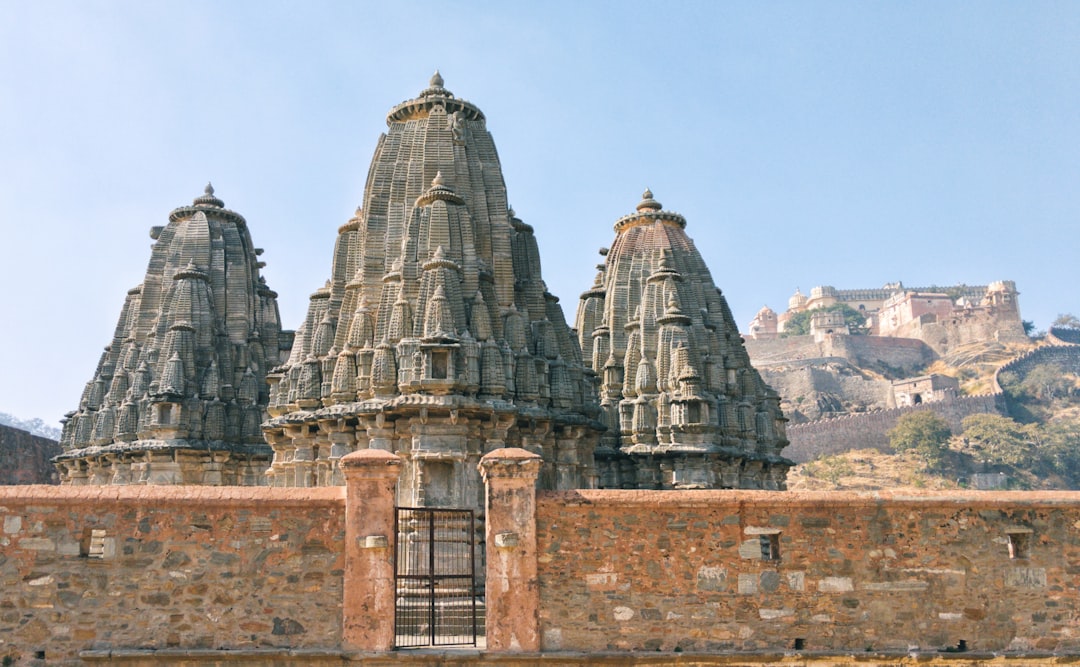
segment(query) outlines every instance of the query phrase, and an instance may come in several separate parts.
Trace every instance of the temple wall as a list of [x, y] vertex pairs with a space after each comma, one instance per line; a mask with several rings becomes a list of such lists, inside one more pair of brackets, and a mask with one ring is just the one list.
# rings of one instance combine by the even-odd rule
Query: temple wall
[[958, 395], [948, 392], [945, 399], [918, 405], [843, 416], [787, 426], [787, 435], [791, 444], [783, 450], [784, 455], [799, 463], [813, 460], [818, 457], [858, 449], [872, 448], [887, 453], [894, 453], [887, 435], [900, 417], [913, 412], [929, 410], [938, 414], [946, 420], [954, 433], [961, 433], [963, 418], [975, 414], [1004, 414], [1002, 394], [991, 394], [968, 396]]
[[[187, 487], [11, 487], [0, 490], [0, 657], [14, 664], [266, 664], [469, 664], [828, 665], [1049, 664], [1045, 656], [1080, 656], [1080, 533], [1080, 492], [805, 493], [745, 491], [531, 491], [540, 466], [529, 452], [502, 449], [487, 455], [488, 508], [487, 648], [458, 653], [392, 651], [393, 564], [392, 501], [400, 460], [375, 449], [358, 455], [346, 487], [306, 489]], [[944, 649], [962, 647], [969, 652], [950, 660]]]
[[52, 665], [74, 657], [82, 650], [121, 647], [191, 649], [338, 646], [341, 634], [343, 570], [344, 494], [341, 488], [289, 490], [231, 487], [57, 487], [27, 486], [0, 489], [0, 657], [40, 655]]
[[[914, 496], [889, 492], [812, 494], [749, 492], [578, 491], [540, 494], [537, 503], [537, 552], [539, 556], [540, 624], [543, 650], [686, 652], [774, 651], [799, 647], [809, 651], [936, 651], [961, 645], [972, 651], [1035, 650], [1075, 652], [1080, 648], [1080, 570], [1073, 565], [1080, 556], [1080, 538], [1073, 527], [1080, 519], [1080, 493], [957, 493]], [[1010, 530], [1027, 543], [1026, 558], [1010, 558]], [[773, 539], [779, 558], [764, 561], [762, 543]]]

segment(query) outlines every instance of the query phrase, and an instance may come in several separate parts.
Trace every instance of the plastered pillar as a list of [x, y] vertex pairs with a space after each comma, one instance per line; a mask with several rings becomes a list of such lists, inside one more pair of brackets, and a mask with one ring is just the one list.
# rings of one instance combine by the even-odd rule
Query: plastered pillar
[[396, 539], [394, 532], [395, 490], [402, 462], [396, 455], [382, 450], [365, 449], [351, 453], [341, 458], [340, 465], [345, 477], [346, 501], [345, 556], [342, 642], [345, 649], [368, 651], [388, 651], [393, 649], [395, 600], [393, 558]]
[[486, 487], [486, 634], [488, 651], [540, 651], [536, 532], [536, 502], [535, 485], [542, 466], [542, 458], [521, 448], [505, 448], [492, 451], [482, 458], [479, 465]]

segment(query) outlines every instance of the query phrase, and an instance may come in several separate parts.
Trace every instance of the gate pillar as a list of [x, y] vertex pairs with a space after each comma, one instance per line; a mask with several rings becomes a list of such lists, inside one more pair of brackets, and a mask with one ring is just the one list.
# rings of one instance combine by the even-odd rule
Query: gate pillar
[[539, 651], [539, 594], [537, 574], [536, 529], [536, 481], [542, 465], [542, 458], [521, 448], [505, 448], [491, 451], [481, 459], [479, 466], [486, 484], [486, 634], [488, 651]]
[[339, 461], [344, 474], [346, 493], [345, 532], [345, 569], [344, 574], [342, 644], [346, 649], [368, 651], [390, 651], [394, 645], [395, 587], [394, 583], [395, 513], [395, 489], [402, 461], [397, 455], [381, 450], [365, 449], [348, 454]]

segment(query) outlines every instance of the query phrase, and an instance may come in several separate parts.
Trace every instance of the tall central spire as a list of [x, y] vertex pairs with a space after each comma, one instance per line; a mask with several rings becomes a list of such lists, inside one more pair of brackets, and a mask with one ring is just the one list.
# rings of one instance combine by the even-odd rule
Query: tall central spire
[[474, 105], [453, 96], [437, 71], [420, 95], [395, 106], [387, 115], [388, 130], [378, 141], [359, 210], [339, 231], [329, 282], [314, 293], [288, 362], [271, 375], [271, 419], [263, 428], [276, 453], [270, 473], [275, 486], [340, 484], [336, 460], [353, 449], [378, 448], [397, 452], [407, 460], [399, 500], [413, 504], [482, 507], [482, 486], [475, 466], [483, 453], [502, 446], [518, 446], [541, 453], [546, 461], [541, 483], [552, 489], [594, 485], [593, 449], [601, 429], [588, 372], [556, 298], [543, 285], [534, 231], [510, 211], [498, 156], [483, 113]]

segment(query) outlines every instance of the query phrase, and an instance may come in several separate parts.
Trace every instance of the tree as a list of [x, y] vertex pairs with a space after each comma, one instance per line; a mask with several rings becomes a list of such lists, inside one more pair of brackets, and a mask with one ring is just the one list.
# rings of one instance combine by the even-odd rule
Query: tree
[[852, 334], [858, 335], [868, 333], [868, 328], [866, 324], [866, 317], [859, 311], [843, 303], [838, 303], [819, 309], [813, 309], [799, 312], [790, 317], [785, 323], [781, 337], [797, 336], [810, 334], [810, 327], [812, 316], [817, 313], [828, 312], [841, 312], [844, 317], [845, 323]]
[[1052, 326], [1061, 327], [1080, 328], [1080, 318], [1078, 318], [1074, 315], [1070, 313], [1063, 313], [1058, 315], [1056, 319], [1052, 322]]
[[976, 460], [990, 464], [1002, 464], [1029, 469], [1035, 468], [1036, 454], [1035, 439], [1031, 430], [1009, 418], [994, 414], [978, 414], [965, 417], [962, 422], [963, 430], [962, 436], [968, 449]]
[[1030, 320], [1022, 320], [1022, 324], [1025, 335], [1031, 336], [1035, 329], [1035, 325], [1034, 321]]
[[946, 445], [952, 435], [949, 425], [942, 417], [928, 410], [921, 410], [904, 415], [898, 419], [895, 427], [888, 432], [890, 444], [896, 452], [914, 451], [926, 464], [928, 468], [938, 468], [942, 463], [947, 449]]
[[1039, 364], [1029, 370], [1017, 386], [1019, 390], [1041, 401], [1052, 401], [1057, 397], [1071, 394], [1076, 386], [1075, 377], [1054, 364]]

